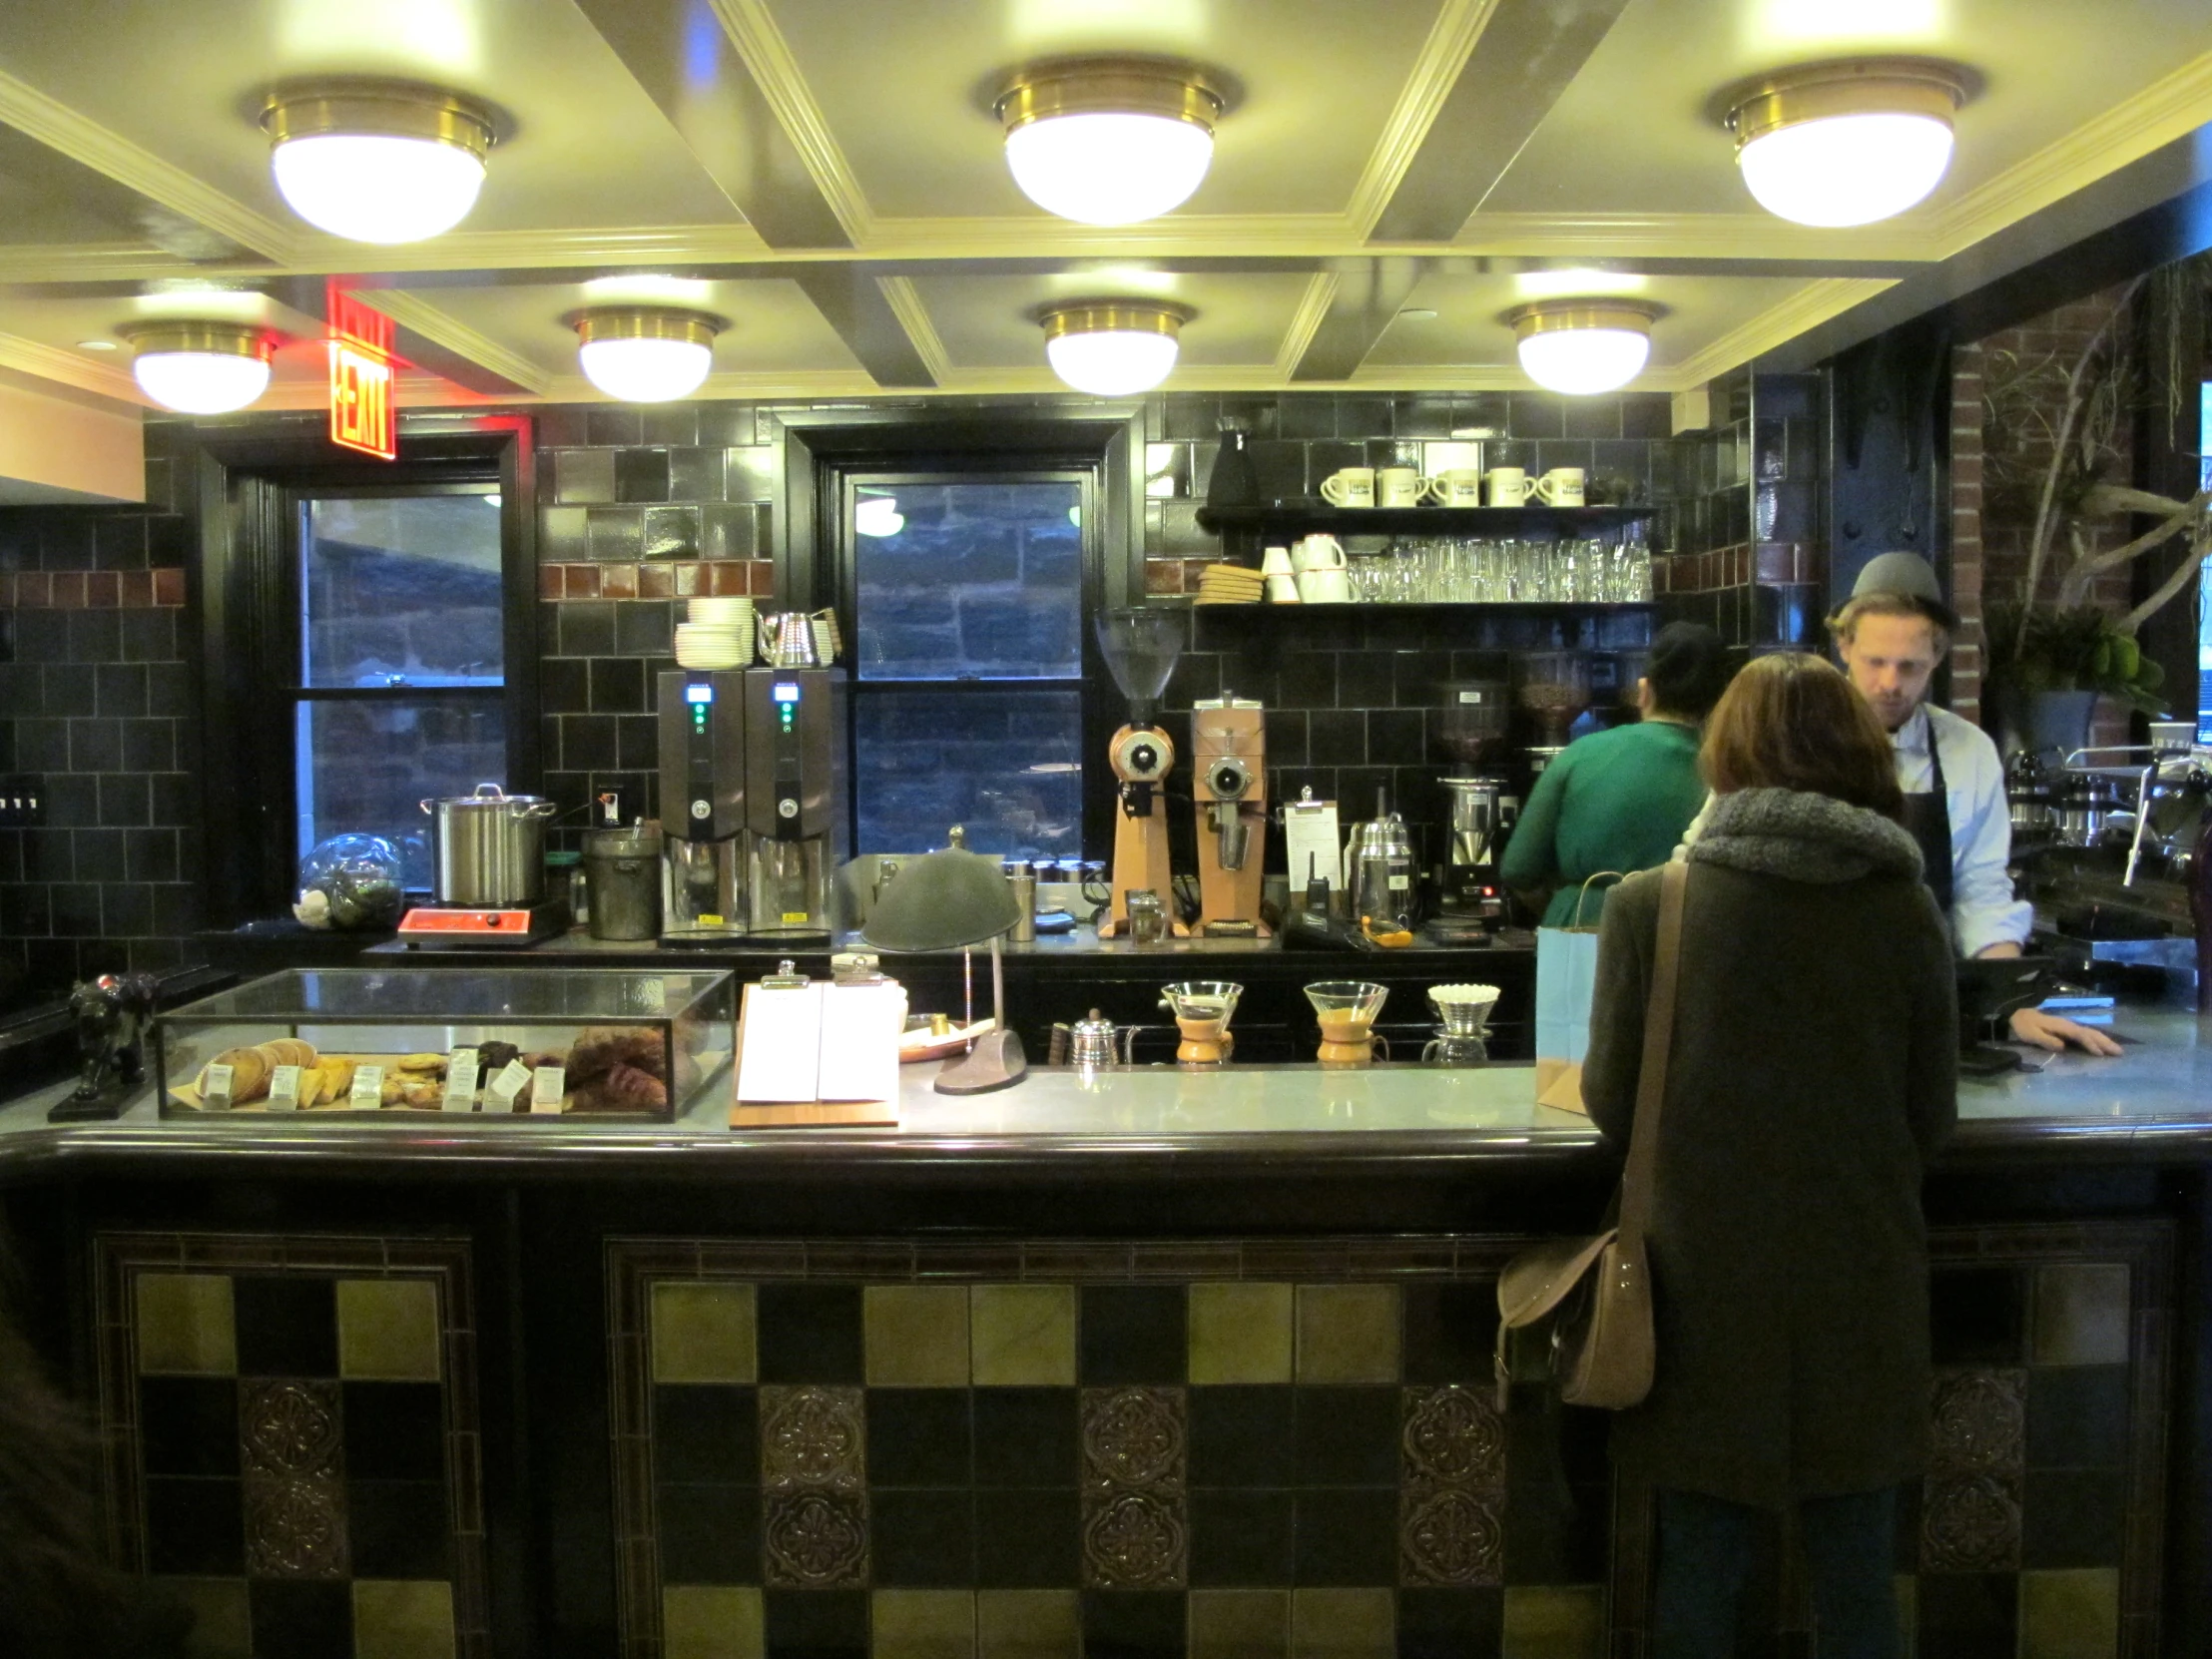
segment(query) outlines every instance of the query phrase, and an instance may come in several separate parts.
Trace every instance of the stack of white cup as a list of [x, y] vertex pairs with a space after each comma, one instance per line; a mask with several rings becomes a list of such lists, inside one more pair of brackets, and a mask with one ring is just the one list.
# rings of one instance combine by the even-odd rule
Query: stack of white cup
[[689, 600], [689, 620], [675, 628], [674, 653], [679, 666], [687, 669], [714, 670], [746, 667], [754, 658], [756, 643], [755, 601], [748, 597], [702, 597]]

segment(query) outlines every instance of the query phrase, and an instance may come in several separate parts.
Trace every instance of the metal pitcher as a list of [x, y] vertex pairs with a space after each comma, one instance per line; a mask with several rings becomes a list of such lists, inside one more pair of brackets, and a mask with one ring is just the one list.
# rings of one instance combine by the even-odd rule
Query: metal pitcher
[[1093, 1007], [1087, 1018], [1075, 1022], [1070, 1029], [1070, 1062], [1079, 1069], [1094, 1069], [1119, 1063], [1124, 1065], [1133, 1064], [1133, 1042], [1140, 1027], [1134, 1024], [1118, 1028]]
[[815, 638], [810, 617], [802, 612], [762, 614], [757, 620], [760, 650], [764, 660], [770, 668], [785, 669], [819, 666]]

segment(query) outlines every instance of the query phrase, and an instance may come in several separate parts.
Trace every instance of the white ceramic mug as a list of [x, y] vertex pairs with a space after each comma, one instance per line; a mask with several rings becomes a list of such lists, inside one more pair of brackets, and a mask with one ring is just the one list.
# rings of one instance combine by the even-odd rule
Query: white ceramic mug
[[1490, 470], [1486, 478], [1488, 504], [1495, 507], [1518, 507], [1526, 504], [1529, 491], [1529, 483], [1524, 469], [1513, 467], [1499, 467]]
[[1300, 602], [1302, 597], [1295, 577], [1286, 570], [1282, 573], [1269, 575], [1265, 581], [1269, 602], [1279, 604]]
[[1416, 469], [1408, 467], [1393, 467], [1379, 470], [1376, 475], [1375, 498], [1378, 506], [1387, 508], [1411, 507], [1419, 503], [1429, 482]]
[[1322, 481], [1320, 491], [1324, 499], [1332, 505], [1347, 508], [1366, 508], [1375, 505], [1376, 469], [1363, 467], [1341, 469]]
[[1348, 603], [1351, 598], [1349, 575], [1342, 567], [1328, 568], [1308, 568], [1296, 578], [1301, 599], [1307, 603]]
[[1529, 493], [1544, 505], [1556, 507], [1579, 507], [1585, 503], [1585, 471], [1579, 468], [1563, 467], [1549, 470], [1529, 486]]
[[1482, 504], [1483, 475], [1478, 468], [1456, 468], [1447, 470], [1426, 481], [1426, 496], [1438, 504], [1455, 507], [1474, 507]]
[[1347, 556], [1344, 548], [1335, 538], [1326, 534], [1317, 533], [1303, 538], [1292, 552], [1293, 569], [1302, 573], [1320, 570], [1341, 572], [1347, 569]]
[[1293, 567], [1290, 550], [1285, 546], [1273, 546], [1265, 548], [1260, 572], [1265, 577], [1292, 575]]

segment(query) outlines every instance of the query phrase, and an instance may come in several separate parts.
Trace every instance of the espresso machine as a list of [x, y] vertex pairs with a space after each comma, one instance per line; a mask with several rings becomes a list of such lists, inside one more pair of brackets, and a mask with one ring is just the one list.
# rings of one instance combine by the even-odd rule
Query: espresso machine
[[1430, 921], [1430, 932], [1460, 941], [1489, 937], [1505, 919], [1507, 905], [1496, 867], [1520, 803], [1500, 766], [1508, 735], [1511, 704], [1509, 687], [1494, 681], [1446, 682], [1433, 727], [1437, 744], [1452, 766], [1438, 782], [1444, 797], [1446, 828], [1444, 855], [1437, 874], [1438, 914]]
[[1201, 895], [1200, 933], [1210, 936], [1268, 937], [1271, 930], [1259, 919], [1267, 813], [1264, 710], [1259, 701], [1240, 699], [1225, 691], [1223, 697], [1193, 704], [1194, 796], [1198, 819], [1197, 857]]
[[1128, 934], [1127, 893], [1135, 889], [1156, 892], [1177, 937], [1189, 930], [1174, 913], [1173, 881], [1164, 785], [1176, 761], [1173, 742], [1156, 724], [1161, 696], [1179, 658], [1186, 621], [1182, 613], [1161, 608], [1132, 607], [1102, 612], [1097, 621], [1097, 636], [1107, 667], [1130, 707], [1129, 721], [1115, 733], [1109, 748], [1109, 761], [1119, 786], [1109, 914], [1098, 926], [1101, 938]]
[[676, 670], [660, 673], [657, 683], [660, 759], [660, 796], [666, 862], [662, 942], [678, 946], [711, 947], [737, 944], [745, 933], [746, 728], [747, 673], [743, 670]]

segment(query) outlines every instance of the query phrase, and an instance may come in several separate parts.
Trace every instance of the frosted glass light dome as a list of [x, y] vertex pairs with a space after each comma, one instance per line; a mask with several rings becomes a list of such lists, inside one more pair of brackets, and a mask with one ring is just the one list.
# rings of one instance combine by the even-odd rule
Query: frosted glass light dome
[[698, 388], [712, 368], [713, 342], [723, 325], [722, 319], [695, 312], [639, 307], [586, 311], [571, 319], [580, 336], [579, 361], [586, 378], [610, 396], [626, 402], [661, 402], [684, 396]]
[[1007, 163], [1018, 187], [1041, 209], [1074, 222], [1108, 227], [1138, 223], [1172, 211], [1191, 197], [1208, 172], [1214, 147], [1213, 129], [1225, 102], [1205, 76], [1188, 66], [1160, 58], [1057, 59], [1023, 70], [999, 95], [995, 107], [1003, 125]]
[[1179, 354], [1178, 331], [1186, 313], [1165, 306], [1120, 302], [1062, 308], [1045, 316], [1047, 359], [1056, 374], [1073, 389], [1104, 397], [1132, 396], [1159, 385], [1173, 369]]
[[262, 119], [273, 145], [272, 170], [278, 191], [294, 212], [314, 227], [347, 240], [384, 245], [421, 241], [452, 229], [471, 211], [485, 178], [485, 158], [496, 137], [490, 111], [454, 93], [411, 83], [358, 78], [295, 84], [272, 94]]
[[1811, 226], [1841, 228], [1868, 224], [1902, 213], [1927, 197], [1943, 178], [1953, 151], [1953, 135], [1949, 122], [1919, 114], [1872, 113], [1831, 117], [1776, 129], [1745, 144], [1737, 158], [1746, 185], [1762, 207], [1784, 219]]
[[135, 349], [133, 375], [141, 389], [152, 401], [177, 412], [200, 414], [228, 413], [251, 405], [265, 393], [271, 381], [274, 338], [261, 329], [240, 323], [178, 321], [143, 324], [125, 332]]
[[1525, 306], [1508, 315], [1516, 330], [1516, 351], [1522, 369], [1541, 387], [1568, 395], [1586, 395], [1615, 390], [1631, 381], [1645, 366], [1650, 352], [1650, 311], [1618, 302], [1581, 300]]

